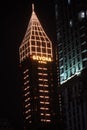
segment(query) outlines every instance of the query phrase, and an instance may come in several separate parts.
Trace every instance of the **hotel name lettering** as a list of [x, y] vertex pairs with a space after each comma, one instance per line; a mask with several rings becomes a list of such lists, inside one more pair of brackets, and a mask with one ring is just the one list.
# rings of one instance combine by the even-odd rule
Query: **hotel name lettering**
[[47, 57], [41, 56], [43, 57], [34, 55], [32, 56], [33, 60], [43, 61], [47, 61], [51, 62], [52, 61], [51, 57]]

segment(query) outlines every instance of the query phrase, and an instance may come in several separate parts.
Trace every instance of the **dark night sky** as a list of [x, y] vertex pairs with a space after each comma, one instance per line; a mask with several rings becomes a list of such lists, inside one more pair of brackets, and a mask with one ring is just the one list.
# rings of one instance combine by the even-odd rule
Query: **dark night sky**
[[[0, 41], [1, 39], [0, 46], [0, 58], [1, 56], [0, 65], [0, 81], [1, 79], [0, 86], [0, 121], [3, 117], [4, 118], [8, 119], [11, 124], [14, 128], [16, 125], [19, 129], [21, 122], [21, 106], [20, 108], [21, 102], [20, 104], [21, 91], [20, 93], [21, 87], [19, 81], [19, 59], [18, 50], [19, 46], [21, 43], [26, 30], [29, 19], [31, 15], [31, 6], [32, 0], [30, 0], [16, 1], [17, 0], [10, 2], [9, 0], [8, 2], [4, 1], [0, 4], [1, 8], [0, 6], [1, 12], [0, 10], [1, 15], [0, 19], [1, 23], [1, 33]], [[52, 9], [53, 5], [53, 4], [50, 2], [54, 0], [34, 0], [35, 6], [35, 11], [43, 27], [47, 33], [47, 34], [54, 43], [56, 35], [56, 34], [54, 22], [55, 19], [54, 14], [54, 10]]]

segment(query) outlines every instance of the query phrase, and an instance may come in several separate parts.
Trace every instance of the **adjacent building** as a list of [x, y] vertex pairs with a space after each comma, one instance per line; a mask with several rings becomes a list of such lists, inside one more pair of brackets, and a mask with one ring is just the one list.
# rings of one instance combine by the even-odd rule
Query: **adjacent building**
[[42, 129], [40, 128], [46, 129], [51, 128], [56, 129], [58, 121], [57, 108], [57, 89], [56, 70], [53, 53], [52, 47], [52, 43], [46, 34], [36, 14], [34, 10], [34, 5], [32, 5], [32, 12], [31, 16], [25, 35], [19, 48], [20, 61], [20, 65], [22, 80], [23, 100], [23, 108], [24, 126], [25, 130], [31, 129], [33, 130]]
[[86, 0], [65, 0], [57, 0], [55, 6], [56, 17], [57, 25], [57, 37], [58, 45], [57, 43], [58, 57], [59, 67], [60, 75], [59, 73], [60, 80], [60, 84], [64, 83], [66, 81], [75, 75], [75, 74], [80, 73], [83, 69], [87, 67], [87, 7]]
[[58, 66], [57, 69], [59, 79], [58, 82], [58, 103], [59, 105], [58, 110], [60, 114], [59, 115], [60, 120], [64, 123], [65, 129], [66, 130], [87, 130], [87, 122], [86, 124], [87, 118], [87, 83], [86, 79], [87, 71], [87, 7], [86, 0], [59, 0], [55, 0], [55, 8], [57, 32], [57, 54], [56, 58]]
[[65, 130], [87, 130], [87, 81], [86, 77], [87, 73], [87, 69], [85, 69], [80, 75], [76, 75], [65, 83], [60, 86], [58, 90], [58, 95], [59, 101], [58, 99], [59, 104], [59, 108], [58, 106], [59, 112], [60, 113], [59, 116], [60, 120], [62, 121], [64, 126], [65, 126]]

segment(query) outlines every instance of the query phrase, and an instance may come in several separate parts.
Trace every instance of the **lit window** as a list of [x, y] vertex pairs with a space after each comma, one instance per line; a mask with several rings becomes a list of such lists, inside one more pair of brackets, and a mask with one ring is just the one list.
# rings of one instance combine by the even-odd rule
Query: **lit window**
[[58, 17], [58, 5], [56, 4], [55, 6], [56, 18]]
[[31, 43], [33, 45], [35, 45], [35, 41], [32, 40]]
[[70, 20], [69, 25], [70, 23], [70, 27], [72, 27], [72, 20]]
[[85, 13], [83, 12], [81, 12], [81, 18], [84, 18], [85, 17]]
[[72, 3], [71, 2], [71, 0], [68, 0], [68, 4]]
[[35, 47], [32, 47], [32, 51], [35, 51]]
[[85, 18], [85, 12], [83, 11], [82, 10], [79, 14], [79, 16], [80, 20]]

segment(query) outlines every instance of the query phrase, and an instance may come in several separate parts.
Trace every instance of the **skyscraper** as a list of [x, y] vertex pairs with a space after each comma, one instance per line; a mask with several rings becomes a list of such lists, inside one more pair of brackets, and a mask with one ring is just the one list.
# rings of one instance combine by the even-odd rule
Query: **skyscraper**
[[58, 100], [59, 108], [58, 106], [59, 116], [60, 120], [62, 120], [64, 124], [65, 128], [65, 130], [87, 130], [87, 95], [87, 83], [86, 79], [87, 71], [87, 7], [86, 0], [59, 0], [55, 0], [55, 9], [57, 28], [57, 57], [56, 57], [58, 65], [58, 76], [60, 80], [59, 79], [58, 85], [59, 83], [58, 90]]
[[61, 0], [62, 1], [58, 0], [60, 1], [56, 1], [55, 8], [56, 12], [57, 30], [57, 38], [58, 44], [57, 43], [59, 66], [60, 75], [59, 73], [60, 80], [60, 84], [64, 83], [66, 81], [78, 73], [80, 73], [83, 69], [87, 67], [87, 38], [86, 34], [87, 30], [87, 7], [86, 0], [65, 0], [67, 1]]
[[48, 127], [55, 126], [58, 117], [57, 114], [57, 98], [56, 91], [57, 87], [56, 72], [53, 53], [52, 47], [52, 43], [46, 34], [42, 26], [41, 25], [39, 20], [34, 10], [34, 4], [32, 4], [32, 13], [26, 32], [22, 42], [19, 48], [20, 61], [22, 74], [22, 78], [23, 86], [22, 85], [23, 93], [23, 109], [24, 121], [24, 125], [25, 129], [31, 128], [35, 130], [40, 128], [44, 128], [45, 126], [45, 130]]

